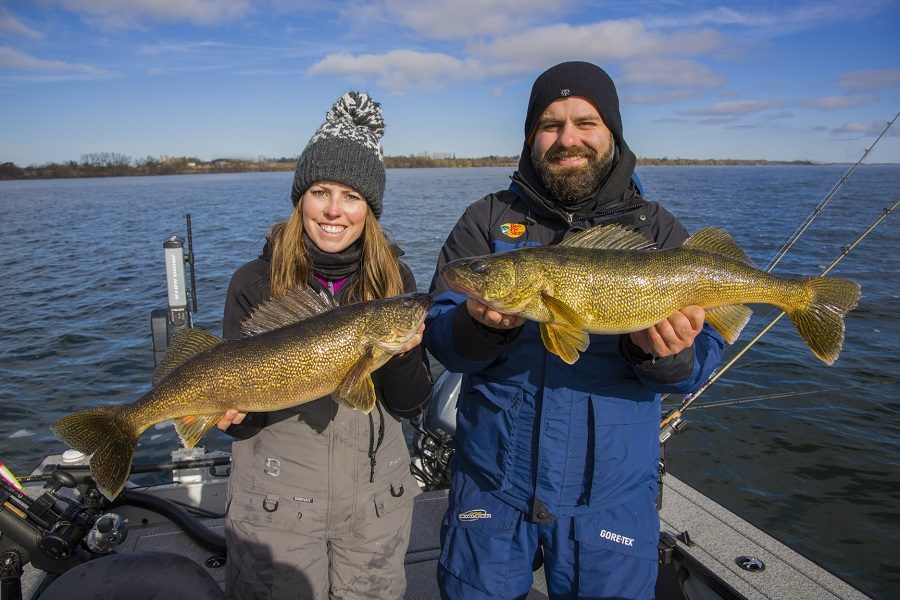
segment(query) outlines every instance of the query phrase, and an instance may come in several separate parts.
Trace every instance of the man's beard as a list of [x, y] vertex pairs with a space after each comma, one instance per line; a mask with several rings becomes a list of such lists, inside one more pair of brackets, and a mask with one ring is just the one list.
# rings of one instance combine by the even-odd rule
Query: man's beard
[[[593, 148], [583, 145], [566, 149], [549, 150], [544, 156], [532, 151], [532, 163], [547, 189], [555, 200], [565, 205], [573, 205], [587, 197], [609, 173], [613, 165], [615, 150], [611, 137], [609, 145], [603, 156], [599, 156]], [[586, 165], [578, 167], [563, 167], [554, 162], [559, 158], [585, 157], [589, 160]]]

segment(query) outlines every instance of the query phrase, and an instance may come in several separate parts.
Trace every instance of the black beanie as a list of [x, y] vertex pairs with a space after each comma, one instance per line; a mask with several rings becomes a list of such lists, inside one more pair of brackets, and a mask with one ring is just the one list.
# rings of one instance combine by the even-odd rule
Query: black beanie
[[379, 104], [366, 94], [352, 91], [344, 94], [332, 107], [326, 115], [326, 120], [312, 137], [298, 160], [291, 195], [295, 207], [305, 191], [313, 184], [320, 181], [332, 181], [352, 187], [365, 197], [376, 218], [382, 213], [385, 173], [382, 150], [379, 142], [384, 130], [384, 123]]
[[548, 69], [538, 77], [533, 85], [527, 111], [524, 130], [526, 143], [530, 139], [543, 113], [550, 104], [556, 100], [570, 96], [580, 96], [589, 100], [598, 110], [605, 124], [613, 134], [617, 141], [622, 142], [622, 125], [619, 107], [619, 100], [614, 82], [604, 70], [597, 66], [588, 62], [572, 61], [559, 64]]

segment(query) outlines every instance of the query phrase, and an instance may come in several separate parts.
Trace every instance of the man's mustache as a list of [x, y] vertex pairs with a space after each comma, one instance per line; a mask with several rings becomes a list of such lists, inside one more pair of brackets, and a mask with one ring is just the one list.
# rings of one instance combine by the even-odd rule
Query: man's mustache
[[563, 159], [577, 158], [582, 157], [590, 159], [594, 158], [596, 155], [596, 151], [590, 147], [582, 145], [580, 146], [549, 151], [546, 156], [547, 160], [551, 161]]

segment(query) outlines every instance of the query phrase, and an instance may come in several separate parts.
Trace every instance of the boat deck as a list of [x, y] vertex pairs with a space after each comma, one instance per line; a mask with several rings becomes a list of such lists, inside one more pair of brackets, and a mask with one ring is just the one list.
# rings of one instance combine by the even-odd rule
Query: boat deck
[[[661, 531], [671, 539], [679, 536], [671, 564], [662, 565], [656, 594], [660, 600], [723, 598], [806, 600], [860, 600], [868, 597], [814, 563], [722, 507], [670, 474], [666, 476]], [[435, 576], [439, 551], [439, 527], [446, 505], [446, 491], [425, 492], [416, 499], [411, 541], [406, 560], [408, 584], [405, 600], [431, 600], [439, 597]], [[224, 570], [217, 566], [212, 553], [198, 545], [172, 523], [155, 513], [131, 507], [122, 507], [116, 511], [128, 520], [128, 538], [117, 548], [118, 552], [172, 551], [198, 563], [221, 585], [224, 579]], [[192, 481], [187, 477], [180, 483], [154, 486], [152, 493], [221, 514], [225, 510], [226, 480], [221, 478]], [[740, 556], [752, 556], [764, 562], [765, 569], [751, 571], [743, 570], [734, 560]], [[24, 598], [30, 598], [40, 575], [28, 565], [23, 583]], [[528, 600], [547, 599], [542, 572], [535, 572], [535, 583]], [[213, 531], [222, 532], [224, 520], [219, 517], [202, 520]]]

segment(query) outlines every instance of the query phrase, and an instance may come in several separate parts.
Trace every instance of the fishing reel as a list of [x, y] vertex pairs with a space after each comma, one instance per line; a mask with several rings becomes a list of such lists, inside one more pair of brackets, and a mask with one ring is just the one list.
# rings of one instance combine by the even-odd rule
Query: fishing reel
[[30, 563], [36, 568], [50, 574], [60, 574], [76, 565], [108, 553], [127, 537], [127, 529], [122, 518], [112, 513], [103, 514], [99, 507], [89, 507], [66, 493], [61, 492], [62, 488], [73, 489], [78, 485], [76, 477], [64, 470], [56, 469], [47, 476], [48, 489], [36, 499], [29, 496], [12, 482], [0, 476], [0, 589], [2, 600], [17, 600], [21, 598], [21, 578], [24, 566]]

